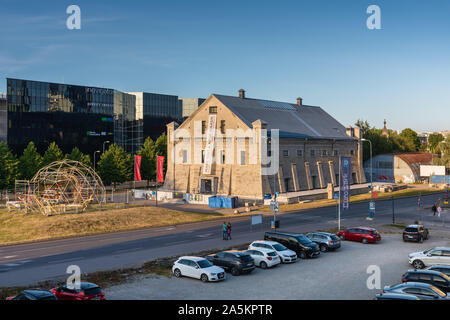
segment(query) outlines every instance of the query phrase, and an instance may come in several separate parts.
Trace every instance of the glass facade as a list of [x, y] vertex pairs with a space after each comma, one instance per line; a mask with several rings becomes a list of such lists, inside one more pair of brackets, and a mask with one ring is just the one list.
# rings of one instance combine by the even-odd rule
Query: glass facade
[[0, 94], [0, 142], [4, 142], [7, 143], [7, 122], [8, 124], [7, 117], [7, 96], [4, 94]]
[[198, 107], [207, 99], [199, 98], [181, 98], [180, 100], [182, 104], [182, 117], [185, 118], [189, 117], [194, 111], [198, 109]]
[[[135, 116], [134, 97], [126, 95], [124, 106], [120, 107], [115, 106], [115, 97], [117, 93], [112, 89], [42, 82], [7, 78], [7, 141], [11, 148], [16, 153], [20, 155], [30, 141], [34, 142], [40, 152], [44, 152], [51, 142], [56, 142], [63, 152], [68, 153], [76, 146], [83, 152], [88, 154], [92, 157], [93, 151], [102, 150], [103, 142], [115, 139], [115, 121], [124, 115], [124, 126], [127, 127], [131, 118]], [[134, 149], [122, 144], [125, 149]], [[117, 142], [123, 143], [123, 139]]]

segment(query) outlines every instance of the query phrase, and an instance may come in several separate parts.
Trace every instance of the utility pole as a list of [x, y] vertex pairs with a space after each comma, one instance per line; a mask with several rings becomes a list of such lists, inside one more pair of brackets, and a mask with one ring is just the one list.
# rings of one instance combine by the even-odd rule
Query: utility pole
[[391, 197], [392, 203], [392, 223], [395, 224], [395, 215], [394, 202], [394, 198], [393, 196]]

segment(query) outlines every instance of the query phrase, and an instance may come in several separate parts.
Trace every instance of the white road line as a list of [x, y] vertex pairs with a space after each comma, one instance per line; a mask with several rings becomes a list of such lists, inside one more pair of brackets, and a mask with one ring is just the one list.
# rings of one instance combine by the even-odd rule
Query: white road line
[[204, 238], [208, 237], [214, 234], [210, 233], [207, 233], [209, 234], [197, 235], [197, 237]]
[[2, 257], [5, 259], [10, 259], [18, 256], [16, 255], [11, 255], [13, 256], [8, 256]]
[[83, 257], [80, 257], [76, 258], [62, 260], [52, 261], [48, 262], [48, 264], [52, 264], [63, 263], [72, 261], [81, 260], [85, 258]]

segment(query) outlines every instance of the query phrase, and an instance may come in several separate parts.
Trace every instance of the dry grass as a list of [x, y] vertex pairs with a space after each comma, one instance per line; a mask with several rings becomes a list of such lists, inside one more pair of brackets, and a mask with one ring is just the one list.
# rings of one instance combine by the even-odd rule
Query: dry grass
[[[285, 212], [299, 210], [317, 208], [337, 205], [337, 200], [331, 200], [326, 199], [322, 200], [319, 200], [306, 203], [283, 204], [279, 206], [279, 212]], [[407, 189], [397, 191], [388, 193], [378, 193], [377, 200], [387, 199], [393, 196], [396, 197], [417, 196], [420, 194], [424, 195], [432, 193], [442, 192], [442, 190], [427, 190]], [[351, 196], [350, 201], [352, 202], [367, 201], [371, 199], [369, 192], [365, 194]], [[269, 207], [264, 207], [258, 211], [268, 212], [271, 211]]]
[[84, 235], [129, 230], [178, 224], [193, 222], [197, 222], [221, 218], [224, 214], [216, 213], [199, 213], [173, 210], [160, 207], [133, 207], [118, 209], [111, 206], [106, 210], [100, 211], [87, 212], [79, 214], [67, 214], [51, 216], [46, 216], [38, 214], [30, 214], [10, 212], [6, 210], [0, 210], [0, 245], [9, 244]]

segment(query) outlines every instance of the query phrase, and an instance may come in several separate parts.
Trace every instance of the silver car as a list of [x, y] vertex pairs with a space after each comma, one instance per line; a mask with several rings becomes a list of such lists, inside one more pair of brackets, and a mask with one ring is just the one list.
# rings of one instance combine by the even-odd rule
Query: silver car
[[417, 269], [421, 269], [427, 266], [438, 265], [450, 265], [450, 247], [437, 247], [421, 252], [417, 252], [409, 254], [409, 262], [413, 267]]
[[341, 241], [335, 234], [324, 232], [312, 232], [305, 235], [312, 241], [319, 245], [320, 251], [324, 252], [337, 249], [341, 247]]

